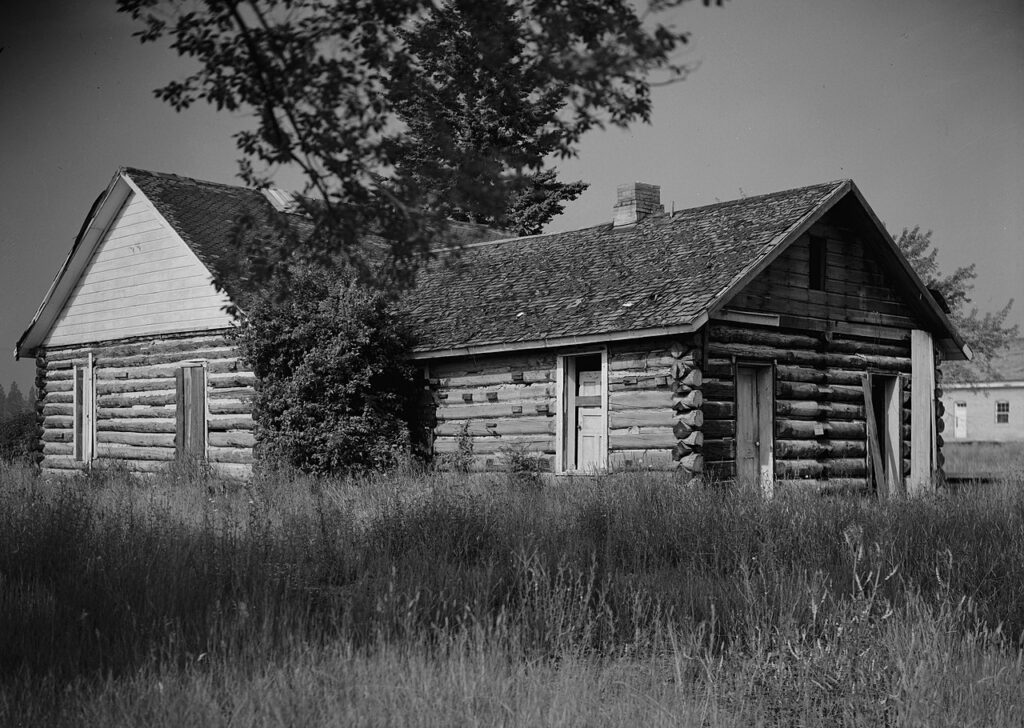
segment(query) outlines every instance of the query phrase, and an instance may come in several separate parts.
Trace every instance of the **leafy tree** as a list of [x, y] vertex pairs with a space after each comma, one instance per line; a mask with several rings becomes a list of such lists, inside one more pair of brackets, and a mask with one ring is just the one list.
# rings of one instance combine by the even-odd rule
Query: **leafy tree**
[[[542, 169], [545, 158], [558, 150], [559, 138], [551, 132], [563, 104], [563, 85], [524, 53], [524, 20], [511, 5], [492, 3], [450, 3], [439, 7], [401, 35], [412, 53], [420, 62], [415, 72], [431, 77], [469, 80], [436, 88], [417, 85], [414, 78], [398, 86], [390, 101], [406, 125], [411, 144], [397, 152], [399, 172], [407, 174], [416, 188], [431, 196], [430, 206], [451, 218], [507, 229], [519, 234], [534, 234], [564, 209], [564, 202], [574, 200], [588, 187], [584, 182], [559, 183], [554, 169]], [[510, 168], [540, 170], [510, 178]], [[508, 182], [504, 194], [495, 194], [495, 180]]]
[[286, 297], [267, 291], [249, 307], [237, 335], [241, 351], [251, 365], [258, 380], [253, 412], [257, 423], [257, 455], [262, 463], [286, 463], [313, 474], [342, 473], [391, 468], [409, 456], [417, 428], [416, 374], [407, 357], [412, 342], [393, 299], [378, 290], [359, 285], [351, 274], [332, 272], [321, 266], [302, 266], [292, 273], [290, 295]]
[[969, 363], [950, 362], [943, 369], [955, 380], [994, 376], [991, 359], [1004, 350], [1019, 335], [1017, 325], [1007, 325], [1006, 321], [1013, 304], [1012, 298], [998, 312], [981, 314], [976, 306], [968, 308], [977, 275], [975, 264], [958, 268], [948, 275], [941, 272], [937, 261], [938, 249], [931, 243], [932, 231], [923, 232], [917, 226], [912, 229], [904, 228], [896, 242], [915, 270], [929, 288], [937, 290], [949, 305], [951, 319], [974, 353], [975, 359]]
[[[202, 99], [228, 111], [252, 110], [257, 128], [237, 133], [242, 178], [256, 186], [266, 181], [266, 171], [277, 166], [297, 167], [306, 180], [306, 197], [299, 202], [314, 223], [307, 235], [291, 234], [268, 262], [272, 270], [301, 249], [306, 257], [328, 263], [341, 250], [364, 278], [372, 276], [364, 250], [369, 232], [387, 244], [390, 261], [377, 276], [408, 283], [417, 263], [443, 231], [447, 213], [531, 229], [530, 216], [554, 215], [560, 203], [579, 194], [578, 182], [566, 186], [543, 174], [546, 157], [571, 157], [582, 135], [590, 129], [650, 120], [652, 71], [664, 71], [667, 80], [681, 78], [688, 68], [672, 58], [687, 34], [638, 15], [631, 0], [366, 0], [356, 3], [327, 0], [205, 0], [186, 13], [172, 0], [118, 0], [119, 9], [142, 23], [141, 41], [169, 38], [174, 51], [197, 62], [197, 71], [156, 91], [159, 97], [181, 110]], [[652, 12], [681, 4], [686, 0], [649, 0]], [[426, 115], [442, 109], [437, 120]]]
[[6, 391], [2, 384], [0, 384], [0, 423], [6, 418]]

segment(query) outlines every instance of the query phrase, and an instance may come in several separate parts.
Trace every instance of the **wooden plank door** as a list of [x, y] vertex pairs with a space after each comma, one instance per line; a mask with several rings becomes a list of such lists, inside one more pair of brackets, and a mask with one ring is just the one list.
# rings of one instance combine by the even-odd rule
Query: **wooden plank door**
[[204, 459], [206, 455], [206, 409], [205, 368], [200, 364], [183, 366], [176, 372], [177, 397], [176, 420], [176, 453], [179, 458], [185, 456], [198, 459]]
[[761, 488], [767, 496], [771, 496], [773, 491], [774, 466], [773, 449], [773, 383], [772, 368], [768, 366], [738, 365], [736, 369], [736, 454], [737, 482]]

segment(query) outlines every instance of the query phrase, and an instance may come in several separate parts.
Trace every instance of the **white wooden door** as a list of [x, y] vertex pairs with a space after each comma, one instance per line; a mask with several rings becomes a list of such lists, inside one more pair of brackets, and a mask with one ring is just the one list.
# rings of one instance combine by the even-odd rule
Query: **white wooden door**
[[966, 402], [956, 402], [954, 406], [954, 439], [967, 439], [967, 406]]

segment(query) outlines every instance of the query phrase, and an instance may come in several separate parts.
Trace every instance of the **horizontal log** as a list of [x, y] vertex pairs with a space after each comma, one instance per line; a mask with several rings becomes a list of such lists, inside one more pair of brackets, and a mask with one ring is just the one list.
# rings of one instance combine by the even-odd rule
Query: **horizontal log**
[[97, 431], [96, 436], [97, 443], [105, 443], [127, 445], [137, 447], [158, 447], [175, 448], [175, 432], [152, 433], [108, 431]]
[[231, 399], [234, 400], [251, 400], [255, 395], [255, 391], [253, 387], [227, 387], [207, 390], [207, 397], [208, 401]]
[[[534, 416], [541, 414], [553, 415], [555, 410], [555, 400], [551, 398], [538, 398], [530, 401], [521, 401], [516, 403], [504, 402], [490, 403], [486, 402], [462, 404], [449, 404], [444, 402], [436, 408], [436, 415], [438, 422], [459, 421], [469, 419], [486, 419], [491, 420], [502, 417], [511, 417], [515, 415]], [[514, 412], [515, 407], [521, 408], [521, 412]]]
[[735, 440], [731, 438], [713, 439], [706, 436], [705, 437], [701, 450], [707, 459], [716, 461], [731, 460], [735, 460]]
[[704, 414], [702, 410], [698, 409], [687, 412], [676, 414], [674, 418], [674, 423], [684, 423], [696, 429], [700, 429], [704, 422]]
[[672, 364], [675, 360], [667, 350], [653, 350], [647, 353], [640, 353], [632, 351], [608, 355], [608, 365], [610, 373], [627, 372], [647, 372], [668, 375]]
[[618, 450], [657, 449], [670, 449], [674, 447], [678, 440], [673, 431], [673, 427], [651, 427], [643, 428], [636, 427], [626, 429], [608, 430], [608, 445], [609, 451]]
[[803, 401], [776, 399], [776, 410], [777, 418], [834, 420], [835, 419], [850, 420], [864, 420], [864, 414], [863, 406], [846, 403]]
[[50, 443], [73, 442], [74, 434], [71, 429], [45, 429], [40, 439], [45, 443]]
[[826, 477], [830, 479], [835, 476], [842, 477], [864, 477], [866, 473], [866, 462], [865, 458], [831, 459], [825, 461], [805, 460], [794, 459], [790, 460], [779, 458], [776, 462], [776, 473], [782, 479], [802, 479], [806, 478], [819, 479]]
[[797, 365], [778, 364], [776, 368], [776, 378], [781, 381], [810, 383], [822, 385], [837, 385], [860, 386], [864, 370], [839, 369], [835, 368], [820, 369]]
[[114, 343], [94, 345], [59, 347], [47, 348], [45, 358], [48, 363], [81, 357], [90, 353], [101, 354], [105, 357], [110, 358], [157, 353], [186, 352], [198, 349], [221, 348], [234, 348], [223, 334], [206, 334], [181, 338], [165, 337], [149, 338], [123, 343]]
[[209, 446], [224, 447], [243, 447], [250, 448], [255, 445], [255, 437], [253, 431], [230, 431], [226, 432], [209, 432], [207, 436]]
[[706, 437], [720, 438], [725, 437], [735, 437], [736, 432], [735, 428], [736, 426], [735, 420], [706, 420], [703, 424], [702, 431]]
[[216, 431], [241, 430], [252, 430], [255, 426], [255, 422], [251, 416], [223, 415], [211, 415], [208, 419], [208, 427], [211, 432]]
[[671, 426], [674, 419], [672, 410], [668, 408], [662, 409], [650, 409], [616, 410], [609, 413], [609, 427], [613, 429], [619, 429], [633, 427], [648, 427]]
[[715, 358], [711, 358], [702, 371], [702, 375], [704, 379], [717, 379], [730, 380], [734, 378], [734, 365], [732, 359]]
[[519, 403], [549, 398], [555, 396], [555, 388], [553, 384], [537, 383], [507, 383], [486, 387], [450, 387], [440, 386], [436, 388], [437, 402], [444, 402], [450, 405], [466, 403], [465, 397], [470, 396], [472, 402], [502, 402]]
[[512, 384], [520, 382], [531, 383], [555, 383], [555, 370], [553, 369], [525, 370], [511, 371], [504, 373], [474, 374], [468, 374], [456, 376], [437, 376], [432, 373], [432, 378], [439, 378], [438, 387], [442, 389], [448, 389], [474, 387], [497, 386], [503, 384]]
[[44, 417], [43, 424], [44, 428], [51, 429], [59, 429], [72, 428], [74, 423], [74, 417], [67, 415], [49, 415]]
[[826, 442], [819, 442], [811, 440], [794, 440], [780, 439], [775, 441], [775, 456], [780, 459], [823, 459], [866, 457], [866, 440], [833, 440]]
[[208, 460], [212, 463], [239, 463], [252, 464], [254, 459], [252, 448], [220, 447], [210, 446], [208, 449]]
[[429, 366], [429, 377], [442, 379], [468, 376], [496, 374], [509, 374], [528, 371], [551, 370], [555, 369], [555, 356], [552, 352], [537, 355], [509, 354], [486, 357], [462, 358], [431, 362]]
[[731, 401], [704, 401], [701, 408], [706, 423], [711, 420], [731, 419], [735, 417], [735, 404]]
[[113, 459], [145, 460], [154, 461], [172, 461], [177, 453], [173, 447], [139, 447], [117, 443], [97, 443], [96, 452], [98, 456]]
[[157, 379], [112, 379], [97, 381], [96, 390], [98, 396], [113, 394], [174, 390], [176, 381], [172, 378], [161, 378]]
[[44, 416], [57, 415], [63, 415], [68, 416], [73, 415], [74, 407], [72, 403], [53, 403], [45, 402], [42, 409], [42, 413]]
[[232, 415], [249, 414], [252, 412], [252, 404], [251, 400], [218, 400], [210, 399], [208, 402], [208, 411], [212, 414]]
[[766, 346], [712, 342], [709, 346], [709, 350], [716, 355], [732, 355], [745, 358], [765, 360], [774, 360], [781, 363], [840, 368], [875, 368], [892, 371], [910, 372], [911, 366], [910, 357], [892, 357], [861, 354], [845, 354], [833, 352], [813, 352], [800, 350], [777, 349]]
[[[529, 451], [533, 451], [550, 454], [554, 454], [555, 440], [554, 436], [507, 436], [507, 437], [473, 438], [473, 452], [477, 454], [499, 454], [503, 449], [513, 447], [523, 447]], [[449, 453], [458, 451], [459, 442], [458, 438], [450, 437], [437, 437], [434, 442], [434, 453]]]
[[73, 379], [69, 378], [65, 380], [47, 380], [46, 393], [51, 394], [61, 392], [72, 392], [74, 388], [74, 384]]
[[[173, 363], [154, 365], [130, 367], [113, 367], [101, 361], [95, 370], [97, 381], [114, 380], [173, 378], [181, 367], [179, 363]], [[207, 361], [205, 365], [208, 373], [212, 374], [242, 372], [252, 373], [247, 365], [236, 357]]]
[[638, 375], [623, 375], [609, 380], [609, 391], [631, 391], [648, 390], [664, 388], [668, 388], [671, 380], [667, 374], [660, 374]]
[[660, 390], [623, 391], [615, 392], [610, 392], [608, 396], [609, 410], [618, 411], [642, 409], [663, 409], [670, 412], [674, 401], [671, 392], [666, 389]]
[[43, 399], [44, 404], [72, 404], [74, 400], [74, 396], [73, 391], [68, 390], [66, 391], [47, 391]]
[[804, 400], [811, 400], [823, 402], [864, 402], [864, 389], [859, 386], [829, 385], [812, 383], [776, 382], [776, 396], [781, 399]]
[[158, 410], [163, 416], [158, 418], [136, 417], [108, 418], [97, 418], [97, 432], [126, 432], [149, 433], [174, 433], [176, 429], [176, 423], [174, 418], [166, 415], [173, 415], [173, 411], [166, 410], [162, 408]]
[[49, 383], [63, 382], [72, 380], [74, 377], [74, 370], [73, 366], [57, 369], [48, 369], [37, 370], [37, 379], [41, 374], [43, 379]]
[[106, 419], [130, 419], [134, 420], [143, 418], [158, 419], [174, 418], [176, 410], [174, 403], [156, 406], [145, 405], [114, 407], [97, 407], [96, 412], [98, 421]]
[[99, 355], [96, 361], [97, 365], [110, 369], [129, 369], [137, 367], [168, 365], [179, 367], [187, 364], [201, 362], [209, 362], [219, 360], [235, 360], [238, 356], [238, 350], [234, 347], [215, 347], [175, 352], [139, 353], [122, 356]]
[[96, 403], [99, 407], [110, 408], [121, 408], [141, 405], [160, 406], [176, 403], [176, 390], [163, 390], [154, 392], [113, 394], [97, 396]]
[[820, 345], [820, 339], [814, 336], [786, 333], [768, 329], [736, 326], [724, 324], [710, 324], [708, 334], [712, 349], [716, 348], [717, 343], [753, 344], [778, 348], [814, 349]]
[[57, 455], [66, 455], [73, 456], [74, 452], [74, 444], [71, 442], [57, 442], [43, 441], [42, 448], [44, 456]]
[[63, 455], [45, 455], [40, 464], [42, 474], [47, 476], [68, 477], [74, 476], [86, 469], [87, 464], [81, 461], [74, 460], [74, 457]]
[[215, 389], [219, 389], [245, 387], [250, 387], [254, 386], [256, 380], [255, 376], [252, 372], [240, 371], [235, 372], [213, 373], [207, 373], [207, 382], [209, 387]]
[[836, 420], [819, 422], [802, 420], [778, 419], [776, 423], [776, 435], [781, 439], [805, 439], [809, 440], [825, 438], [830, 439], [862, 439], [866, 437], [866, 427], [864, 421], [840, 421]]
[[710, 379], [703, 381], [702, 393], [703, 397], [710, 400], [729, 400], [735, 398], [735, 384], [733, 380]]
[[529, 416], [490, 418], [480, 418], [464, 420], [447, 420], [437, 425], [434, 431], [437, 436], [458, 436], [463, 430], [463, 426], [468, 423], [468, 434], [473, 437], [490, 437], [508, 435], [534, 435], [553, 434], [555, 429], [554, 419], [545, 415], [535, 415]]

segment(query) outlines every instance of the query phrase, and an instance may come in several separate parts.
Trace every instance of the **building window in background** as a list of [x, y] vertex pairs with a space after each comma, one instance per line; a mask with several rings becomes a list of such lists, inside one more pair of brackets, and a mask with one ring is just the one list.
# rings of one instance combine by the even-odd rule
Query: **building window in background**
[[1009, 424], [1009, 401], [998, 401], [996, 404], [996, 424]]

